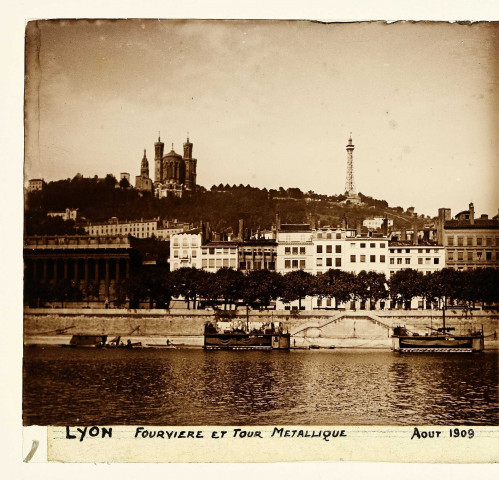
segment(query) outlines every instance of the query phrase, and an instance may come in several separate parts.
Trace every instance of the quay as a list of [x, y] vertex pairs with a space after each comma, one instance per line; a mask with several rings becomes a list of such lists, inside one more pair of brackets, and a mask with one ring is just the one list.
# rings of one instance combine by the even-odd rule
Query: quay
[[[120, 336], [145, 345], [164, 345], [167, 339], [175, 345], [201, 348], [203, 344], [204, 327], [207, 322], [223, 321], [222, 315], [226, 315], [232, 321], [246, 322], [248, 314], [250, 322], [274, 323], [279, 322], [291, 335], [291, 348], [340, 348], [391, 349], [393, 329], [399, 325], [405, 325], [407, 329], [424, 336], [428, 326], [441, 323], [441, 311], [425, 310], [314, 310], [310, 311], [262, 310], [234, 310], [216, 313], [209, 310], [174, 309], [170, 310], [147, 309], [98, 309], [24, 308], [24, 344], [57, 345], [68, 342], [73, 334]], [[485, 349], [497, 349], [499, 344], [496, 337], [499, 326], [499, 312], [477, 311], [467, 315], [459, 310], [447, 310], [446, 315], [448, 324], [454, 326], [456, 335], [465, 334], [470, 330], [483, 327], [485, 339]]]

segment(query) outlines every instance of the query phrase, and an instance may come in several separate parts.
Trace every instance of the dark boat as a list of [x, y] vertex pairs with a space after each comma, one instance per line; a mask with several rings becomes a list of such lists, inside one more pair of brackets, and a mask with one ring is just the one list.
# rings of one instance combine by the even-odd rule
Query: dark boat
[[141, 342], [132, 343], [130, 339], [128, 339], [126, 344], [120, 341], [121, 337], [118, 337], [108, 342], [108, 335], [94, 335], [76, 334], [72, 336], [69, 344], [63, 344], [62, 347], [83, 348], [124, 348], [128, 349], [142, 347]]
[[398, 326], [394, 328], [394, 333], [392, 337], [392, 348], [394, 352], [420, 353], [425, 352], [448, 353], [465, 353], [482, 352], [484, 348], [484, 339], [483, 332], [475, 332], [468, 335], [455, 335], [451, 333], [455, 328], [440, 328], [430, 334], [425, 336], [414, 334], [410, 335], [406, 328]]
[[282, 350], [290, 350], [290, 333], [285, 333], [280, 325], [271, 324], [263, 327], [250, 329], [248, 324], [246, 329], [234, 326], [228, 329], [219, 329], [216, 324], [209, 322], [205, 324], [204, 335], [204, 349], [211, 350], [253, 350], [257, 349], [262, 350], [271, 350], [275, 349]]

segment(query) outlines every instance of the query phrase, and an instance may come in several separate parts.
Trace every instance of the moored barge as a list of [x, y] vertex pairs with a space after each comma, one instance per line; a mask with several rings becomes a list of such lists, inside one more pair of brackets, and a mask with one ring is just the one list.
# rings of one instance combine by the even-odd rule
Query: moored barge
[[233, 324], [228, 326], [222, 326], [209, 322], [205, 324], [204, 335], [204, 349], [209, 350], [290, 350], [290, 333], [284, 332], [280, 323], [266, 325], [250, 328], [249, 325], [245, 328]]

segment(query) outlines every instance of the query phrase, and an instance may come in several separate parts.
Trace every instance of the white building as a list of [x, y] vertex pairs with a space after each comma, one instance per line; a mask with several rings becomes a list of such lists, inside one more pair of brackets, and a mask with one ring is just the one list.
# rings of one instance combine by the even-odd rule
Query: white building
[[[369, 219], [365, 219], [362, 224], [363, 226], [368, 228], [370, 230], [374, 230], [381, 229], [383, 225], [384, 217], [376, 217]], [[393, 219], [387, 219], [387, 226], [392, 228], [393, 224]]]
[[191, 225], [187, 223], [179, 223], [174, 221], [172, 222], [164, 222], [162, 226], [158, 225], [157, 229], [155, 234], [157, 238], [164, 240], [170, 240], [172, 235], [180, 233], [190, 231]]
[[367, 236], [345, 237], [344, 260], [343, 270], [357, 274], [362, 270], [388, 274], [388, 238], [379, 236]]
[[238, 269], [238, 243], [231, 241], [214, 241], [206, 244], [201, 247], [201, 260], [202, 258], [201, 267], [202, 269], [210, 272], [215, 272], [222, 268], [227, 268]]
[[171, 271], [186, 267], [201, 268], [201, 249], [202, 237], [200, 229], [195, 229], [188, 232], [173, 234], [170, 239], [170, 255], [169, 262]]
[[445, 247], [440, 245], [422, 244], [415, 245], [408, 241], [398, 241], [389, 243], [388, 266], [389, 276], [391, 276], [397, 271], [405, 269], [412, 269], [423, 272], [425, 274], [445, 268]]
[[148, 238], [157, 235], [158, 224], [159, 218], [149, 220], [119, 221], [115, 216], [106, 222], [92, 223], [84, 227], [86, 231], [92, 236], [115, 235], [119, 235], [126, 236], [130, 235], [137, 238]]
[[28, 192], [39, 191], [41, 191], [43, 188], [43, 179], [30, 179], [28, 185]]
[[344, 269], [345, 262], [346, 240], [355, 236], [355, 230], [336, 229], [334, 228], [324, 227], [313, 231], [312, 237], [313, 245], [313, 256], [312, 269], [311, 273], [315, 274], [324, 273], [330, 269]]
[[64, 212], [47, 212], [47, 216], [52, 217], [60, 217], [65, 221], [71, 220], [75, 221], [77, 219], [78, 213], [78, 209], [72, 209], [66, 208]]
[[285, 274], [294, 270], [303, 270], [309, 273], [314, 272], [314, 255], [313, 232], [308, 224], [282, 224], [277, 231], [277, 254], [276, 271], [280, 273]]

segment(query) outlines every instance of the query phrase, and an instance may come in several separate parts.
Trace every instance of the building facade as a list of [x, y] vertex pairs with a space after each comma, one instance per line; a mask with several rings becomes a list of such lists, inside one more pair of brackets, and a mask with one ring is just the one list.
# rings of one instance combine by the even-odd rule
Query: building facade
[[[362, 225], [370, 230], [377, 230], [382, 228], [383, 227], [383, 223], [385, 219], [384, 217], [372, 217], [374, 218], [362, 220], [363, 221]], [[387, 219], [387, 227], [389, 228], [393, 227], [393, 220], [391, 219]]]
[[437, 236], [442, 242], [446, 251], [446, 266], [458, 270], [466, 270], [480, 268], [499, 268], [499, 220], [497, 215], [491, 219], [484, 215], [475, 219], [474, 204], [470, 203], [468, 210], [459, 213], [451, 220], [451, 209], [444, 208], [438, 209]]
[[445, 248], [441, 245], [426, 242], [415, 245], [410, 241], [395, 241], [389, 243], [388, 264], [388, 275], [391, 276], [397, 271], [405, 269], [413, 269], [426, 274], [445, 268]]
[[30, 179], [28, 185], [28, 192], [39, 191], [41, 191], [43, 188], [43, 183], [44, 183], [43, 179]]
[[147, 220], [142, 219], [133, 221], [121, 221], [114, 217], [106, 222], [90, 223], [84, 227], [85, 231], [90, 235], [95, 236], [106, 236], [111, 235], [126, 236], [130, 235], [137, 238], [148, 238], [153, 236], [157, 236], [159, 218]]
[[201, 251], [202, 239], [201, 229], [195, 229], [181, 233], [177, 233], [170, 236], [170, 255], [169, 262], [171, 271], [177, 270], [181, 268], [201, 268], [202, 250]]
[[71, 220], [76, 221], [78, 214], [78, 209], [72, 209], [66, 208], [64, 212], [47, 212], [47, 216], [52, 217], [60, 217], [65, 221]]
[[313, 231], [308, 224], [282, 224], [276, 232], [277, 248], [277, 254], [276, 271], [280, 273], [285, 274], [294, 270], [303, 270], [311, 274], [314, 269], [314, 254]]
[[245, 273], [256, 270], [265, 270], [276, 271], [277, 243], [274, 239], [255, 239], [244, 241], [239, 243], [238, 253], [239, 259], [238, 264], [241, 271]]

